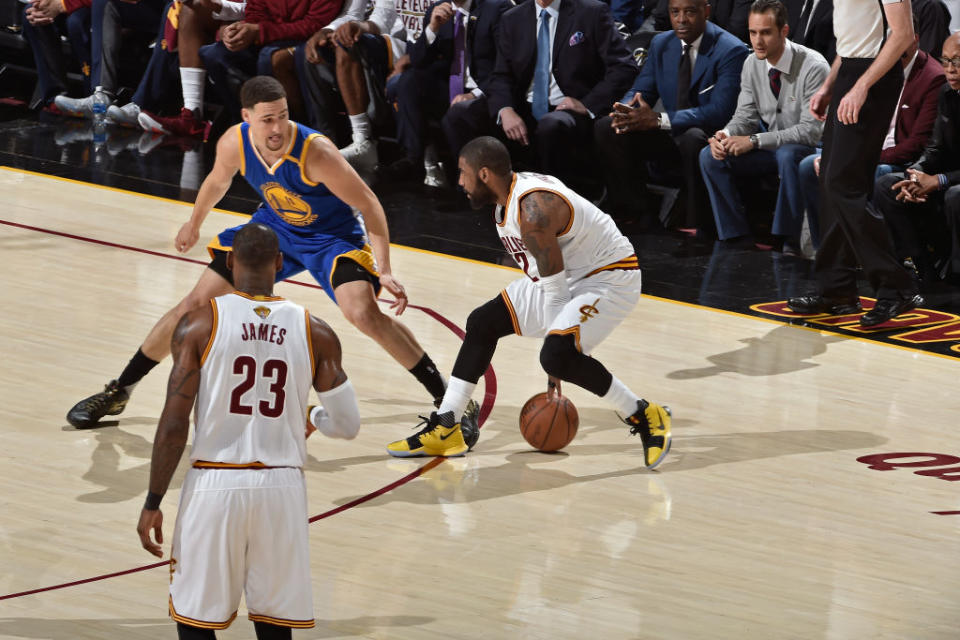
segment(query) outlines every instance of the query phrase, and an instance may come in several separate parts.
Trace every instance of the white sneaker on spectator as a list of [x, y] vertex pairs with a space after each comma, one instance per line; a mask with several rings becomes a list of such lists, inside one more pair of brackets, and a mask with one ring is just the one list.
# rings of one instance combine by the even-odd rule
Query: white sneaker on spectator
[[378, 155], [376, 143], [372, 140], [368, 139], [364, 139], [359, 141], [355, 141], [341, 150], [342, 155], [353, 167], [361, 175], [372, 173], [376, 169], [378, 162]]
[[[55, 97], [54, 101], [58, 109], [70, 116], [81, 118], [92, 118], [93, 114], [93, 107], [94, 93], [84, 98], [71, 98], [64, 95], [59, 95]], [[109, 95], [105, 94], [109, 103], [108, 108], [113, 102]]]
[[130, 102], [122, 107], [114, 105], [110, 105], [107, 110], [107, 117], [112, 123], [123, 126], [140, 129], [138, 118], [141, 110], [139, 106], [132, 102]]
[[440, 163], [425, 163], [425, 174], [423, 184], [429, 187], [444, 189], [448, 187], [448, 183], [444, 169]]

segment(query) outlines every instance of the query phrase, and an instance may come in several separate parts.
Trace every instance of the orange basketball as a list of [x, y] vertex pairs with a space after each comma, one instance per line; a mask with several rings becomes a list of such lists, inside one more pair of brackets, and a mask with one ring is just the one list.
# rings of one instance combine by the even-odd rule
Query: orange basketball
[[527, 442], [533, 447], [544, 452], [558, 451], [568, 445], [575, 437], [579, 422], [577, 410], [570, 400], [558, 394], [543, 392], [535, 395], [528, 400], [521, 409], [519, 416], [520, 431]]

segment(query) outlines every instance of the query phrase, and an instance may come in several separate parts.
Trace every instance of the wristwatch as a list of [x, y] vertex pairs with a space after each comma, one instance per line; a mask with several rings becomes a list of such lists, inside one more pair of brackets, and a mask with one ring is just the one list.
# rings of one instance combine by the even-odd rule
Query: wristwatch
[[749, 136], [749, 140], [753, 146], [753, 149], [758, 149], [759, 147], [759, 139], [757, 134], [753, 134]]
[[661, 112], [657, 112], [657, 127], [662, 129], [663, 115]]

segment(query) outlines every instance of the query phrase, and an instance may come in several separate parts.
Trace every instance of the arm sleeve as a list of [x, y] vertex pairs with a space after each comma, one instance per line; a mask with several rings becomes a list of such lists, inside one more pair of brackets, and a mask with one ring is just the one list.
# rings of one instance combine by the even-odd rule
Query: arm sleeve
[[306, 12], [296, 17], [292, 16], [285, 16], [283, 20], [277, 20], [275, 15], [270, 12], [266, 2], [252, 0], [247, 5], [245, 19], [251, 23], [258, 24], [260, 28], [260, 45], [281, 40], [294, 40], [305, 41], [333, 18], [340, 9], [340, 3], [335, 0], [318, 0], [306, 2], [307, 8]]
[[376, 25], [382, 34], [389, 34], [398, 16], [397, 10], [393, 0], [376, 0], [373, 11], [369, 17], [368, 21]]
[[318, 431], [331, 438], [352, 439], [358, 434], [360, 427], [360, 416], [354, 389], [351, 382], [347, 381], [335, 388], [318, 394], [322, 405], [314, 408], [310, 416], [311, 423], [316, 427]]
[[741, 87], [735, 113], [725, 128], [728, 136], [740, 136], [758, 133], [760, 117], [753, 86], [749, 77], [751, 66], [747, 61], [741, 72]]
[[335, 30], [343, 24], [352, 21], [362, 21], [364, 17], [364, 10], [366, 6], [366, 0], [347, 0], [344, 4], [343, 9], [338, 16], [324, 27], [326, 29]]
[[212, 14], [216, 20], [229, 22], [243, 20], [245, 10], [246, 2], [236, 2], [229, 0], [220, 0], [221, 6], [220, 11]]
[[611, 16], [605, 5], [603, 5], [595, 27], [595, 40], [598, 44], [597, 55], [603, 62], [605, 70], [604, 75], [594, 87], [585, 95], [580, 100], [589, 111], [594, 114], [608, 112], [619, 95], [628, 88], [637, 76], [637, 67], [633, 62], [624, 40], [615, 27]]

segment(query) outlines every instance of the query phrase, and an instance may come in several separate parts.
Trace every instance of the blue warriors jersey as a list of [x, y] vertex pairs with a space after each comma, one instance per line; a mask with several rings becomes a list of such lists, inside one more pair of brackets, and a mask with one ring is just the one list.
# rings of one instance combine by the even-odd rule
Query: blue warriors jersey
[[324, 184], [310, 181], [305, 174], [306, 152], [312, 139], [321, 135], [306, 126], [289, 121], [293, 134], [284, 155], [272, 167], [268, 167], [250, 139], [249, 124], [243, 123], [237, 128], [241, 153], [241, 173], [248, 183], [260, 193], [266, 208], [288, 227], [286, 230], [301, 236], [327, 235], [347, 240], [360, 241], [364, 235], [362, 224], [350, 206], [331, 193]]
[[[352, 208], [333, 194], [324, 184], [310, 181], [304, 171], [307, 150], [312, 138], [322, 135], [290, 120], [292, 138], [282, 157], [272, 166], [267, 166], [250, 139], [248, 123], [243, 123], [236, 129], [241, 153], [241, 174], [261, 195], [263, 203], [253, 215], [250, 221], [264, 224], [275, 231], [284, 260], [282, 269], [277, 275], [278, 282], [305, 270], [310, 272], [331, 298], [335, 301], [333, 275], [342, 258], [355, 262], [368, 272], [375, 291], [379, 291], [378, 269], [371, 249], [366, 242], [365, 230], [359, 213], [355, 214]], [[216, 252], [231, 250], [234, 235], [243, 225], [223, 230], [208, 247], [212, 259]]]

